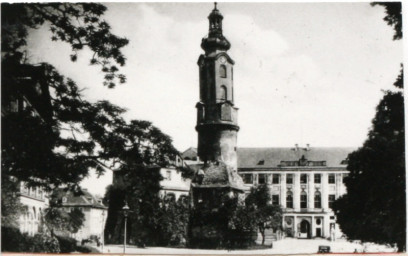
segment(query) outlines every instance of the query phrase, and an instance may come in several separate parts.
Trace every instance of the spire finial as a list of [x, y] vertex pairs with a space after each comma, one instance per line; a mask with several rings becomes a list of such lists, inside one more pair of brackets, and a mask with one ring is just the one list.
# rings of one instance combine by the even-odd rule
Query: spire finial
[[217, 2], [214, 2], [214, 10], [217, 10]]

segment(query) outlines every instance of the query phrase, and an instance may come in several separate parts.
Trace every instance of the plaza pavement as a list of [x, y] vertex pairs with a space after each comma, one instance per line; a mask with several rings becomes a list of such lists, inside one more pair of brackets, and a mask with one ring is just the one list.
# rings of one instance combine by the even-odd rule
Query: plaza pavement
[[[331, 252], [336, 253], [352, 253], [356, 250], [359, 252], [374, 253], [395, 252], [395, 249], [386, 246], [369, 243], [361, 244], [357, 242], [350, 242], [342, 239], [331, 242], [325, 239], [302, 239], [286, 238], [279, 241], [275, 241], [272, 248], [256, 250], [234, 250], [230, 251], [224, 250], [215, 250], [193, 249], [178, 248], [156, 247], [138, 248], [134, 246], [128, 246], [126, 250], [126, 254], [316, 254], [318, 250], [318, 245], [326, 245], [331, 247]], [[106, 245], [104, 248], [104, 253], [123, 253], [123, 245]]]

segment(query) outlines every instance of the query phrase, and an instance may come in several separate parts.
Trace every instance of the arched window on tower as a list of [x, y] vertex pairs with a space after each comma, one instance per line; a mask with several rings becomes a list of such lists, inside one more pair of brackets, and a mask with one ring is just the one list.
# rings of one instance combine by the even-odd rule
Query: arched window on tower
[[219, 71], [221, 79], [222, 78], [226, 78], [227, 76], [226, 67], [225, 65], [221, 65]]
[[226, 86], [222, 85], [220, 89], [220, 100], [222, 101], [226, 101], [227, 99], [227, 90]]

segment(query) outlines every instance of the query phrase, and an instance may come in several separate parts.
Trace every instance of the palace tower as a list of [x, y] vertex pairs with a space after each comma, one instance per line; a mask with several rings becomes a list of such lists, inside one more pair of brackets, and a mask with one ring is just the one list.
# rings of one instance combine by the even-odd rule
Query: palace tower
[[228, 40], [223, 36], [222, 29], [222, 23], [223, 17], [216, 6], [209, 16], [209, 32], [208, 37], [202, 39], [201, 47], [206, 52], [200, 56], [198, 61], [200, 80], [200, 101], [196, 104], [197, 112], [197, 124], [196, 129], [198, 133], [198, 155], [203, 162], [222, 162], [236, 170], [237, 170], [237, 133], [239, 129], [237, 122], [237, 109], [234, 104], [233, 69], [234, 62], [227, 53], [231, 46]]

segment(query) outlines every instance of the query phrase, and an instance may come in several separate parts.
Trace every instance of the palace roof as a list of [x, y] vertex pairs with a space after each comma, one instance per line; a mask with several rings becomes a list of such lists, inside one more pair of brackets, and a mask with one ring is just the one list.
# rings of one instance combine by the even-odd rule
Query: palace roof
[[238, 148], [237, 152], [238, 156], [238, 168], [269, 168], [292, 167], [300, 167], [304, 166], [311, 167], [338, 167], [345, 168], [347, 165], [347, 160], [348, 154], [355, 150], [355, 148], [337, 147], [310, 147], [305, 148], [297, 147], [280, 147], [278, 148]]

